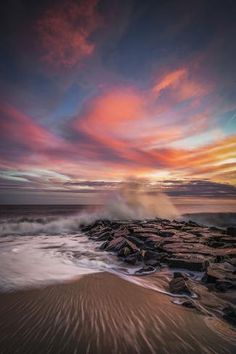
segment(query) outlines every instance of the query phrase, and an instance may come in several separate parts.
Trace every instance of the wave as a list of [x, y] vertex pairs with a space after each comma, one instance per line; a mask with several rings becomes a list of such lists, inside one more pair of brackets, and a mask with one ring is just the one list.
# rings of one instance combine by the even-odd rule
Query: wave
[[0, 236], [11, 235], [24, 235], [47, 234], [52, 235], [61, 234], [65, 234], [69, 233], [78, 232], [81, 224], [88, 223], [96, 220], [97, 216], [95, 213], [90, 215], [85, 213], [86, 214], [81, 214], [68, 217], [62, 217], [51, 220], [51, 218], [47, 219], [46, 217], [41, 220], [34, 220], [33, 218], [29, 221], [21, 220], [21, 219], [14, 221], [10, 221], [6, 220], [0, 224]]
[[60, 216], [56, 217], [52, 216], [37, 217], [31, 216], [14, 218], [6, 218], [0, 222], [0, 235], [24, 235], [47, 234], [53, 235], [77, 232], [82, 224], [87, 224], [99, 219], [117, 220], [118, 219], [128, 220], [139, 219], [149, 219], [157, 217], [173, 219], [179, 216], [178, 212], [171, 202], [168, 196], [160, 193], [151, 196], [147, 191], [139, 188], [134, 188], [130, 184], [123, 186], [122, 190], [111, 195], [109, 197], [106, 201], [105, 205], [96, 211], [86, 212], [82, 212], [69, 216]]

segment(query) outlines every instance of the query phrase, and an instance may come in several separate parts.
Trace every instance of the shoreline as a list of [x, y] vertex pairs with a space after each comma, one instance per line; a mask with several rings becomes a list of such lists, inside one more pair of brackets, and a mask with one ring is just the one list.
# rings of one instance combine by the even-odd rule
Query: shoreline
[[20, 290], [16, 292], [0, 294], [0, 329], [1, 333], [0, 344], [1, 353], [108, 353], [207, 353], [211, 352], [224, 353], [233, 353], [236, 348], [236, 343], [230, 342], [231, 334], [227, 325], [217, 320], [222, 332], [220, 336], [215, 329], [216, 325], [212, 330], [206, 323], [205, 317], [194, 309], [184, 308], [173, 303], [169, 297], [151, 290], [129, 282], [111, 273], [96, 273], [84, 276], [79, 279], [35, 289]]

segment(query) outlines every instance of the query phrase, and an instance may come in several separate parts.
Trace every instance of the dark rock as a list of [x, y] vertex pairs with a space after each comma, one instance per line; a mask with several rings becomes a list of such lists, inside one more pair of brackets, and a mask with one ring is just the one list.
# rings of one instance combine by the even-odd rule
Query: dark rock
[[185, 279], [182, 275], [180, 276], [174, 276], [174, 278], [170, 281], [169, 285], [169, 289], [171, 293], [177, 294], [181, 294], [185, 293], [186, 294], [191, 294], [191, 292], [188, 287]]
[[177, 254], [188, 254], [192, 256], [190, 257], [194, 257], [194, 255], [203, 257], [206, 256], [214, 256], [215, 250], [214, 250], [203, 243], [198, 242], [197, 240], [194, 242], [184, 242], [184, 240], [179, 239], [181, 240], [172, 240], [175, 242], [168, 242], [170, 243], [165, 242], [164, 246], [163, 244], [163, 249], [170, 253]]
[[213, 263], [209, 265], [204, 276], [203, 280], [206, 282], [210, 283], [214, 283], [218, 280], [223, 280], [221, 281], [227, 280], [232, 281], [236, 281], [235, 267], [229, 263], [227, 262], [223, 262], [225, 263]]
[[160, 252], [158, 252], [147, 249], [148, 250], [145, 250], [143, 257], [145, 262], [146, 261], [151, 259], [160, 261], [159, 260], [161, 259], [161, 255]]
[[156, 268], [152, 266], [144, 266], [144, 267], [140, 269], [135, 272], [135, 275], [145, 275], [153, 273], [156, 271]]
[[138, 252], [134, 253], [133, 253], [125, 257], [124, 260], [125, 262], [133, 265], [137, 264], [140, 260], [140, 253]]
[[194, 302], [190, 300], [186, 300], [182, 302], [182, 306], [189, 308], [196, 308], [196, 306]]
[[125, 238], [121, 236], [119, 237], [118, 237], [109, 242], [106, 248], [107, 251], [119, 252], [122, 248], [127, 247], [133, 252], [135, 252], [139, 250], [135, 244]]
[[236, 267], [236, 258], [231, 258], [229, 261], [229, 263], [235, 267]]
[[217, 255], [215, 259], [215, 263], [220, 263], [225, 261], [225, 257], [223, 256], [221, 256]]
[[172, 237], [175, 233], [176, 232], [170, 231], [159, 231], [158, 234], [162, 237]]
[[221, 241], [209, 240], [207, 243], [208, 246], [215, 248], [224, 247], [225, 245], [225, 243]]
[[174, 272], [173, 274], [173, 278], [176, 278], [174, 279], [178, 278], [182, 278], [186, 280], [187, 278], [183, 273], [179, 272]]
[[118, 256], [121, 257], [127, 257], [131, 252], [130, 248], [128, 247], [123, 247], [125, 248], [121, 248], [118, 253]]
[[135, 244], [135, 245], [139, 247], [143, 246], [144, 242], [144, 241], [139, 239], [139, 238], [132, 236], [127, 236], [127, 239]]
[[227, 280], [218, 280], [217, 278], [215, 286], [216, 290], [223, 292], [225, 292], [231, 289], [232, 289], [236, 288], [236, 281], [235, 283], [231, 281]]
[[200, 257], [199, 255], [194, 255], [188, 256], [190, 255], [178, 254], [175, 259], [174, 257], [166, 259], [166, 263], [172, 268], [181, 268], [193, 271], [203, 271], [208, 267], [209, 263], [208, 259], [203, 256]]
[[155, 267], [160, 266], [160, 262], [158, 260], [152, 259], [147, 259], [149, 260], [144, 260], [145, 264], [146, 265]]
[[94, 238], [98, 241], [103, 241], [112, 239], [111, 234], [111, 232], [109, 231], [107, 232], [103, 232], [97, 235], [96, 234], [92, 237]]
[[223, 318], [228, 321], [234, 325], [236, 325], [236, 311], [235, 307], [234, 307], [230, 305], [226, 306], [223, 310]]
[[227, 234], [231, 236], [236, 236], [236, 227], [235, 227], [231, 226], [233, 227], [228, 227], [227, 230]]
[[115, 239], [114, 239], [108, 243], [108, 244], [105, 249], [108, 251], [115, 251], [117, 252], [122, 248], [126, 246], [126, 239], [123, 237], [119, 237]]
[[105, 250], [107, 247], [109, 243], [108, 239], [107, 241], [103, 242], [100, 246], [99, 248], [102, 250]]

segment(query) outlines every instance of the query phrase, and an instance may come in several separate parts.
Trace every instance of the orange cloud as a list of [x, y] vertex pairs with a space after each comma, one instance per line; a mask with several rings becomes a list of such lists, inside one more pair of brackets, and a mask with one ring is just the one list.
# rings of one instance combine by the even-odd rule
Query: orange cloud
[[81, 119], [76, 121], [75, 126], [80, 130], [93, 137], [105, 145], [115, 148], [124, 148], [127, 146], [127, 142], [124, 136], [124, 133], [127, 127], [130, 122], [135, 123], [135, 121], [139, 120], [143, 117], [144, 99], [138, 93], [131, 89], [115, 89], [97, 98], [92, 102], [90, 102], [90, 107], [85, 116]]
[[169, 73], [162, 78], [153, 88], [152, 90], [155, 94], [159, 95], [161, 91], [167, 88], [171, 87], [175, 87], [187, 74], [187, 70], [185, 69], [180, 69]]
[[177, 101], [183, 101], [187, 100], [191, 98], [195, 98], [203, 96], [210, 93], [212, 90], [212, 86], [208, 83], [200, 82], [195, 78], [190, 77], [190, 71], [187, 67], [185, 68], [176, 70], [168, 73], [164, 76], [156, 83], [152, 89], [152, 93], [157, 97], [161, 94], [162, 91], [168, 89], [174, 92]]
[[[79, 134], [84, 134], [90, 139], [90, 143], [86, 146], [86, 142], [80, 145], [85, 154], [90, 158], [105, 159], [110, 156], [110, 163], [113, 164], [122, 169], [122, 161], [124, 169], [128, 169], [128, 165], [134, 166], [139, 170], [145, 171], [152, 170], [156, 168], [178, 168], [178, 164], [180, 169], [191, 167], [194, 152], [190, 150], [171, 148], [169, 144], [184, 138], [191, 133], [193, 126], [193, 122], [195, 127], [194, 134], [206, 127], [206, 123], [210, 119], [210, 115], [203, 112], [193, 115], [188, 113], [189, 106], [185, 107], [177, 113], [174, 112], [175, 106], [178, 102], [171, 102], [169, 106], [166, 106], [166, 111], [157, 114], [159, 102], [153, 95], [153, 87], [145, 91], [140, 91], [131, 87], [127, 88], [114, 88], [89, 101], [86, 108], [81, 115], [77, 117], [72, 125]], [[197, 85], [195, 81], [187, 79], [188, 73], [186, 69], [181, 69], [166, 75], [155, 88], [156, 92], [169, 87], [175, 88], [179, 96], [179, 100], [184, 100], [194, 95], [199, 95], [206, 91], [204, 86]], [[171, 117], [166, 123], [166, 113]], [[183, 126], [183, 113], [185, 118], [185, 123]], [[177, 90], [180, 84], [182, 88]], [[195, 121], [197, 118], [197, 125]]]

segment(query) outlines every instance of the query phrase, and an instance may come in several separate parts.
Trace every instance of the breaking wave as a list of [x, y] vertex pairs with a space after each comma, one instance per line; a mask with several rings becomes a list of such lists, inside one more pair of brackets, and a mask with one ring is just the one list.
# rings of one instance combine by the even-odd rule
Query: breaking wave
[[153, 195], [150, 194], [142, 188], [138, 187], [132, 183], [126, 183], [120, 191], [109, 195], [103, 206], [99, 210], [91, 212], [82, 212], [69, 216], [63, 216], [23, 217], [7, 218], [1, 220], [0, 229], [0, 235], [28, 235], [43, 234], [54, 235], [78, 232], [80, 225], [90, 223], [98, 219], [107, 219], [111, 220], [122, 219], [128, 220], [135, 219], [149, 219], [157, 217], [172, 219], [178, 217], [179, 215], [176, 209], [171, 202], [168, 196], [160, 193]]

